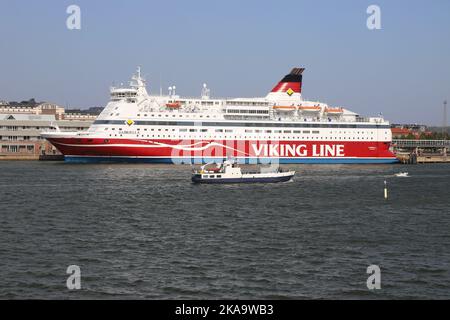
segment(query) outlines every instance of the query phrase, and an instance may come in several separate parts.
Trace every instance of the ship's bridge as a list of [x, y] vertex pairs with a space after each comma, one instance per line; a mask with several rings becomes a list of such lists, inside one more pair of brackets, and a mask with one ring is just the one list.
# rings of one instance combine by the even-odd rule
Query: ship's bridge
[[137, 89], [131, 88], [111, 88], [110, 94], [111, 100], [112, 101], [116, 101], [125, 100], [130, 103], [136, 103], [136, 98], [138, 94]]
[[225, 113], [224, 116], [227, 119], [254, 119], [258, 120], [267, 119], [270, 117], [270, 108], [268, 100], [263, 99], [247, 98], [239, 98], [235, 99], [230, 99], [226, 100], [226, 104], [223, 112]]
[[129, 87], [111, 87], [110, 90], [111, 101], [125, 101], [129, 103], [136, 103], [138, 98], [140, 97], [145, 99], [148, 95], [145, 86], [145, 79], [141, 75], [140, 67], [138, 67], [136, 74], [132, 76], [132, 80]]

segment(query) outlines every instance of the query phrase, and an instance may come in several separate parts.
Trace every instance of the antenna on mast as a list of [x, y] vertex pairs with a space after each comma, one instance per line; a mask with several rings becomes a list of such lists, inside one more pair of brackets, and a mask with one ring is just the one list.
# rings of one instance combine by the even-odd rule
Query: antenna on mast
[[210, 97], [210, 89], [208, 88], [206, 83], [204, 83], [202, 87], [201, 98], [204, 99], [209, 99]]
[[141, 67], [139, 66], [138, 65], [136, 72], [132, 77], [132, 82], [134, 83], [130, 83], [130, 86], [134, 88], [138, 91], [138, 95], [148, 96], [146, 89], [146, 81], [143, 77], [142, 79], [141, 71]]

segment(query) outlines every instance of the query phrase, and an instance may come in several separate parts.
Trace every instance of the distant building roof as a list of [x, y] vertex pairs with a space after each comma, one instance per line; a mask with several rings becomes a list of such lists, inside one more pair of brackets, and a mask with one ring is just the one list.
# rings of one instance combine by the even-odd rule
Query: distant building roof
[[65, 112], [67, 114], [71, 114], [69, 113], [76, 114], [81, 114], [92, 115], [96, 115], [100, 114], [103, 109], [103, 107], [92, 107], [88, 109], [66, 109]]
[[0, 114], [0, 120], [7, 120], [28, 121], [52, 121], [56, 120], [54, 115], [45, 115], [25, 114]]
[[26, 100], [20, 102], [14, 101], [10, 101], [9, 104], [12, 107], [28, 108], [32, 108], [36, 107], [39, 103], [38, 101], [37, 103], [33, 97], [32, 99]]
[[411, 130], [406, 128], [391, 128], [391, 130], [392, 134], [401, 135], [407, 135], [411, 133]]

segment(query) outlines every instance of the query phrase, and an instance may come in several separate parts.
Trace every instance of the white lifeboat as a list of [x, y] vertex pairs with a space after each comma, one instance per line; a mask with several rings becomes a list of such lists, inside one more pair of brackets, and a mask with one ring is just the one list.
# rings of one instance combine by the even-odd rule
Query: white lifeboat
[[175, 102], [170, 102], [166, 103], [166, 107], [172, 109], [177, 109], [181, 107], [181, 103], [177, 101], [173, 101]]
[[316, 113], [321, 111], [321, 107], [319, 106], [299, 106], [299, 111], [307, 113]]
[[329, 115], [340, 115], [344, 113], [343, 108], [331, 108], [327, 107], [326, 109], [325, 107], [325, 113]]
[[286, 112], [295, 111], [296, 109], [296, 107], [294, 106], [280, 106], [277, 105], [273, 106], [273, 109], [277, 111]]

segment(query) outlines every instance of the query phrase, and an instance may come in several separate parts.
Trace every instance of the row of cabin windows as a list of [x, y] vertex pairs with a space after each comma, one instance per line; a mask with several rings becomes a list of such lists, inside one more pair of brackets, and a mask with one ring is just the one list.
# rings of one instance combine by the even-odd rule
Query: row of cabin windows
[[[283, 133], [292, 134], [290, 133], [299, 134], [320, 134], [320, 130], [302, 130], [304, 131], [298, 130], [254, 130], [245, 130], [245, 133]], [[204, 128], [200, 129], [193, 129], [181, 128], [177, 130], [180, 132], [208, 132], [213, 129], [208, 129]], [[234, 131], [231, 129], [214, 129], [214, 132], [219, 133], [225, 132], [230, 133]], [[169, 131], [169, 129], [160, 129], [162, 128], [156, 129], [152, 128], [150, 129], [144, 128], [143, 131]], [[374, 134], [374, 131], [363, 133], [365, 132], [361, 132], [361, 134]], [[347, 134], [347, 132], [345, 131], [341, 133], [335, 131], [335, 134]], [[110, 128], [107, 127], [103, 130], [108, 131]], [[172, 128], [171, 131], [175, 132], [177, 129]], [[118, 128], [119, 132], [123, 130], [123, 128]], [[136, 131], [141, 131], [141, 128], [137, 128]], [[359, 138], [360, 131], [356, 132]], [[115, 130], [114, 126], [111, 130]], [[333, 134], [332, 130], [329, 134]], [[389, 132], [385, 131], [385, 135]], [[349, 132], [350, 135], [353, 132]]]
[[169, 100], [168, 102], [170, 103], [175, 102], [179, 102], [181, 104], [197, 104], [209, 106], [215, 105], [219, 105], [221, 103], [218, 101], [194, 101], [176, 100]]
[[[314, 136], [304, 136], [300, 137], [296, 136], [260, 136], [256, 137], [252, 136], [241, 136], [243, 135], [235, 136], [231, 136], [225, 135], [220, 137], [206, 136], [204, 135], [200, 137], [193, 135], [188, 135], [152, 134], [143, 134], [139, 135], [139, 134], [135, 137], [148, 138], [155, 138], [188, 139], [199, 139], [197, 138], [206, 139], [260, 139], [264, 139], [268, 140], [272, 139], [283, 140], [289, 139], [290, 140], [300, 139], [305, 140], [347, 140], [351, 141], [356, 140], [374, 140], [374, 138], [364, 137], [351, 138], [349, 137], [334, 137], [330, 136], [326, 137]], [[110, 134], [109, 137], [123, 137], [122, 133], [117, 134]]]
[[133, 97], [137, 96], [137, 93], [135, 92], [116, 92], [111, 94], [112, 97]]
[[16, 153], [21, 152], [27, 151], [28, 152], [33, 152], [34, 150], [34, 145], [2, 145], [1, 148], [0, 152], [9, 152], [11, 153], [18, 152]]
[[[277, 136], [279, 137], [265, 136], [259, 136], [258, 139], [271, 140], [299, 140], [297, 139], [306, 140], [336, 140], [340, 141], [345, 140], [352, 141], [356, 139], [344, 137], [320, 137], [314, 136], [308, 137], [310, 136], [304, 137], [283, 137]], [[158, 134], [146, 135], [137, 135], [137, 138], [159, 138], [182, 139], [197, 139], [200, 137], [181, 135], [162, 135]], [[226, 135], [219, 138], [220, 139], [253, 139], [256, 137], [240, 136], [226, 136]], [[123, 134], [110, 134], [109, 137], [123, 137]], [[372, 136], [372, 138], [356, 137], [360, 140], [375, 140]], [[213, 139], [213, 138], [217, 139], [219, 137], [214, 137], [210, 136], [208, 137], [202, 136], [201, 139]]]
[[16, 131], [21, 130], [33, 130], [50, 129], [50, 127], [44, 126], [40, 127], [40, 126], [33, 127], [35, 126], [0, 126], [0, 130]]
[[270, 104], [267, 102], [260, 102], [242, 101], [229, 101], [228, 100], [227, 105], [232, 106], [267, 106]]
[[[0, 136], [0, 140], [31, 140], [31, 137], [29, 136]], [[35, 139], [40, 138], [40, 136], [33, 136], [33, 140], [37, 140]]]
[[33, 140], [31, 141], [42, 140], [46, 139], [41, 136], [0, 136], [0, 140], [7, 141], [28, 141]]
[[[172, 114], [173, 119], [174, 118], [177, 117], [181, 118], [185, 117], [187, 118], [191, 118], [190, 115], [185, 115], [185, 116], [178, 114]], [[207, 115], [204, 117], [203, 115], [199, 115], [199, 118], [217, 118], [217, 116], [211, 116]], [[137, 117], [142, 117], [140, 116], [147, 117], [149, 116], [148, 114], [142, 114], [144, 115], [138, 114], [137, 113]], [[121, 113], [116, 113], [115, 116], [119, 116], [120, 114]], [[157, 117], [162, 117], [162, 115], [160, 114], [158, 114]], [[167, 114], [164, 115], [166, 118], [170, 116]], [[114, 116], [114, 113], [110, 113], [110, 116]], [[155, 117], [155, 115], [153, 114], [150, 115], [151, 117]], [[192, 118], [198, 118], [193, 116], [192, 116]]]
[[229, 113], [234, 113], [251, 114], [269, 114], [269, 111], [267, 110], [252, 110], [234, 109], [227, 109], [226, 112]]

